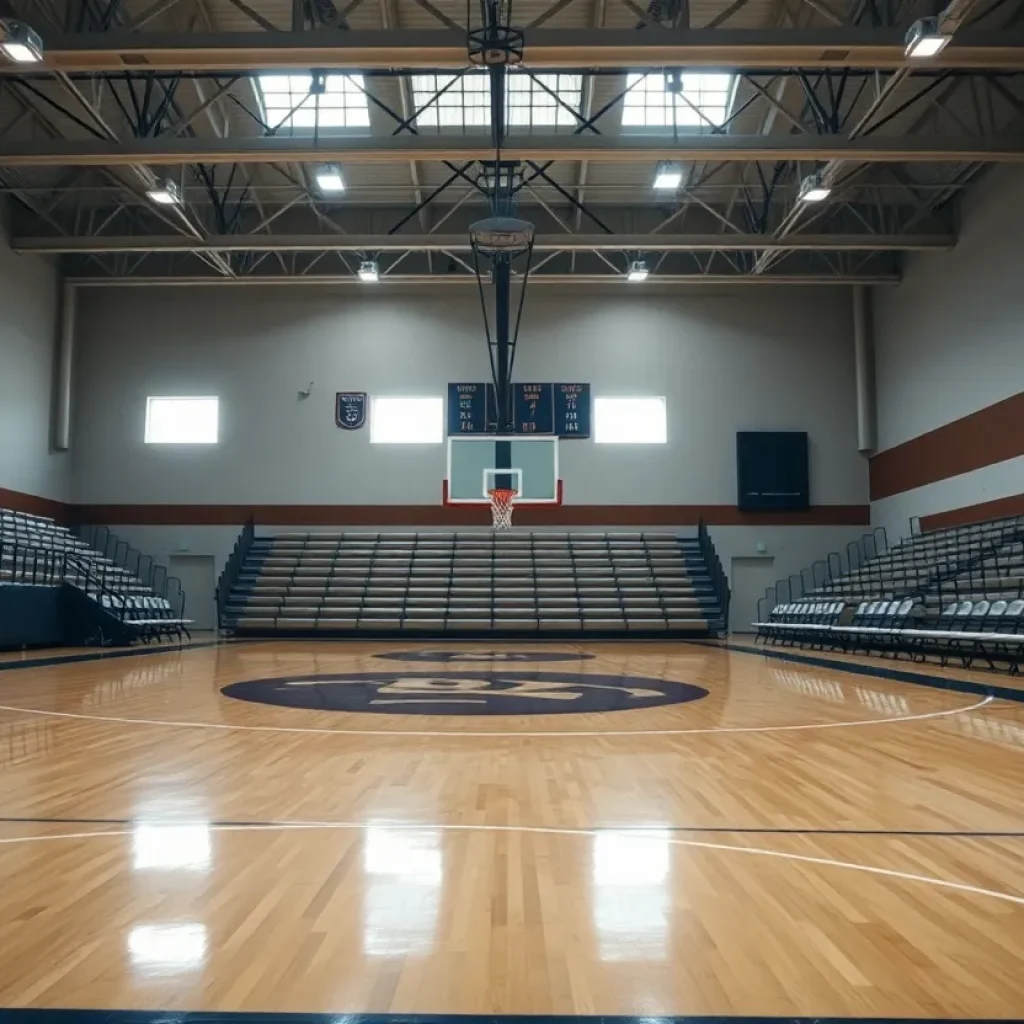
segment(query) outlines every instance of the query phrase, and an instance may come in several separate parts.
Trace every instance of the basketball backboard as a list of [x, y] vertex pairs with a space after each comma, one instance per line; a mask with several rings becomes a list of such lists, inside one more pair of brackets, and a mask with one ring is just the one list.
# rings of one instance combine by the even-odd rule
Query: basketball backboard
[[508, 488], [516, 491], [515, 504], [561, 504], [562, 488], [558, 473], [558, 437], [486, 436], [450, 437], [448, 441], [447, 474], [444, 483], [444, 503], [489, 505], [488, 491], [495, 488]]

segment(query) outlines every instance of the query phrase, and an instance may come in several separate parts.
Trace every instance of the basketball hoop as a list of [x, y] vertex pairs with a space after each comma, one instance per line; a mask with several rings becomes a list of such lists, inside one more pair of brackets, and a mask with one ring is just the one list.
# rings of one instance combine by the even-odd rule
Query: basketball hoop
[[491, 504], [493, 528], [497, 530], [507, 530], [511, 528], [512, 524], [513, 501], [518, 494], [516, 490], [505, 488], [494, 488], [487, 491]]

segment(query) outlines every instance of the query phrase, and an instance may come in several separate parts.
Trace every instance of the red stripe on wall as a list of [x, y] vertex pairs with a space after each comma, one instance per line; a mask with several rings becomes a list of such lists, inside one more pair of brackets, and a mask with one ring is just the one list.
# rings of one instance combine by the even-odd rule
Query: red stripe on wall
[[[490, 510], [485, 506], [461, 505], [262, 505], [112, 504], [75, 505], [0, 488], [0, 507], [51, 518], [61, 523], [80, 522], [101, 525], [217, 525], [239, 527], [252, 515], [258, 525], [270, 526], [451, 527], [490, 525]], [[701, 518], [710, 526], [809, 526], [814, 525], [869, 526], [870, 505], [820, 505], [805, 510], [749, 513], [728, 505], [623, 505], [554, 505], [518, 506], [514, 512], [516, 525], [565, 527], [588, 526], [656, 527], [695, 525]]]
[[0, 507], [28, 514], [47, 517], [51, 518], [60, 523], [67, 523], [71, 521], [72, 507], [62, 502], [0, 487]]
[[[384, 526], [437, 527], [481, 526], [490, 525], [490, 509], [481, 506], [405, 505], [83, 505], [74, 510], [79, 521], [107, 525], [221, 525], [240, 526], [251, 515], [259, 526]], [[516, 526], [612, 526], [639, 527], [695, 525], [701, 517], [708, 525], [737, 526], [868, 525], [871, 517], [868, 505], [822, 505], [805, 510], [773, 513], [746, 513], [728, 505], [562, 505], [519, 506], [514, 513]]]
[[870, 496], [873, 501], [1024, 455], [1024, 391], [1016, 395], [875, 455], [870, 459]]
[[942, 529], [1020, 515], [1024, 515], [1024, 493], [974, 505], [946, 511], [921, 518], [921, 528], [925, 531]]

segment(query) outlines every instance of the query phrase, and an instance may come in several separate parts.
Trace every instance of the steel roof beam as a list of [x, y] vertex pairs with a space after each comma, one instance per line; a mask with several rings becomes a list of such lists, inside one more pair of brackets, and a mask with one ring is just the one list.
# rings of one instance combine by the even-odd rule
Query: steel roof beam
[[[236, 287], [311, 286], [328, 286], [349, 285], [366, 288], [356, 275], [257, 275], [229, 278], [210, 276], [65, 277], [64, 281], [75, 287], [232, 286]], [[660, 274], [649, 277], [644, 287], [691, 285], [769, 285], [834, 286], [854, 284], [867, 285], [895, 285], [900, 279], [897, 273], [845, 274], [694, 274]], [[537, 273], [530, 276], [530, 285], [593, 285], [623, 287], [635, 290], [636, 286], [628, 283], [625, 274], [585, 274]], [[391, 285], [464, 286], [478, 287], [475, 276], [468, 273], [453, 274], [413, 274], [388, 276], [381, 279]]]
[[[407, 251], [434, 252], [470, 250], [467, 234], [373, 235], [211, 235], [200, 244], [184, 237], [166, 236], [14, 237], [9, 244], [15, 252], [54, 254], [184, 252], [400, 252]], [[542, 234], [535, 237], [535, 251], [616, 251], [683, 252], [736, 250], [865, 251], [897, 251], [946, 250], [955, 247], [955, 236], [932, 234], [817, 234], [795, 235], [784, 240], [757, 234]]]
[[[861, 163], [910, 162], [1019, 162], [1024, 160], [1024, 133], [997, 137], [868, 136], [852, 140], [836, 136], [781, 136], [705, 135], [658, 139], [647, 136], [511, 135], [502, 146], [503, 159], [550, 161], [583, 159], [613, 163], [655, 162], [662, 159], [722, 161], [845, 160]], [[118, 141], [41, 139], [24, 142], [6, 141], [0, 153], [0, 167], [158, 165], [337, 161], [364, 164], [406, 163], [411, 159], [427, 162], [493, 160], [493, 150], [487, 137], [422, 135], [320, 139], [259, 137], [212, 139], [158, 137]]]
[[[124, 31], [46, 36], [43, 68], [51, 70], [96, 72], [133, 70], [216, 71], [465, 67], [467, 63], [465, 32], [431, 30], [320, 32], [157, 33]], [[642, 32], [626, 29], [538, 29], [529, 31], [528, 62], [531, 67], [591, 67], [596, 68], [687, 67], [745, 69], [839, 68], [844, 67], [895, 69], [905, 64], [904, 29], [845, 26], [807, 29], [700, 29], [666, 28]], [[1024, 69], [1024, 29], [992, 31], [967, 29], [958, 32], [954, 41], [928, 63], [933, 68]], [[20, 69], [7, 65], [0, 72], [10, 74]]]

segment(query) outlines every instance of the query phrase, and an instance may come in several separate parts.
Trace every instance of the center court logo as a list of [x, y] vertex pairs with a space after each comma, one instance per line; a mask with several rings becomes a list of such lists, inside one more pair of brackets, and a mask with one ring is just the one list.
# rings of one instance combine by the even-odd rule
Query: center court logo
[[328, 674], [249, 680], [228, 685], [221, 691], [227, 697], [251, 702], [312, 710], [411, 715], [543, 715], [634, 710], [685, 703], [706, 697], [709, 691], [687, 683], [633, 676], [487, 670], [470, 671], [400, 672]]

